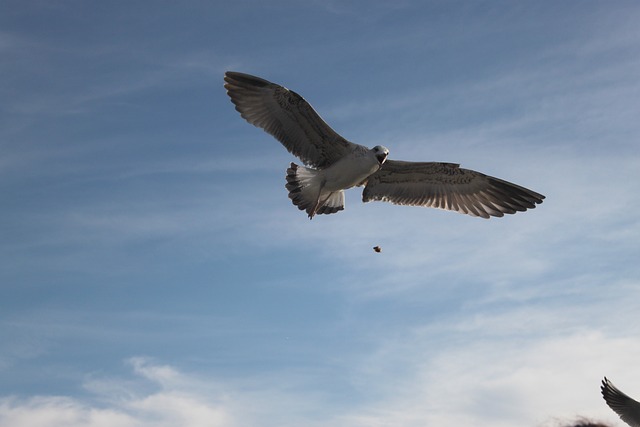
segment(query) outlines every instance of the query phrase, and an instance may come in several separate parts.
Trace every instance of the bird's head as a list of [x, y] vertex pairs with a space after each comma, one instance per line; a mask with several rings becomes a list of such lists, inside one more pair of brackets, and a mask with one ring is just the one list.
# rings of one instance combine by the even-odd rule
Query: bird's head
[[386, 147], [378, 145], [379, 146], [375, 146], [372, 150], [377, 159], [381, 165], [384, 163], [389, 153], [389, 151]]

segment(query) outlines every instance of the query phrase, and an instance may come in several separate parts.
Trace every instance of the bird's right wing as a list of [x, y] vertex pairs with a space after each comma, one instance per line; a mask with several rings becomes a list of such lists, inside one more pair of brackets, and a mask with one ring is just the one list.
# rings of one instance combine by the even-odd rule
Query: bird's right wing
[[602, 382], [601, 391], [604, 399], [609, 407], [618, 414], [621, 419], [629, 425], [633, 427], [640, 427], [640, 402], [634, 400], [618, 389], [605, 377]]
[[327, 167], [354, 150], [367, 150], [366, 147], [349, 142], [333, 130], [300, 95], [284, 87], [251, 75], [229, 71], [224, 74], [225, 87], [229, 96], [244, 119], [272, 135], [284, 145], [287, 150], [299, 158], [307, 165], [322, 169]]
[[435, 162], [412, 162], [387, 160], [380, 169], [368, 178], [363, 194], [363, 201], [385, 201], [401, 205], [423, 206], [455, 211], [473, 216], [488, 218], [492, 216], [497, 217], [533, 208], [544, 200], [545, 196], [515, 184], [471, 170], [460, 168], [458, 164]]

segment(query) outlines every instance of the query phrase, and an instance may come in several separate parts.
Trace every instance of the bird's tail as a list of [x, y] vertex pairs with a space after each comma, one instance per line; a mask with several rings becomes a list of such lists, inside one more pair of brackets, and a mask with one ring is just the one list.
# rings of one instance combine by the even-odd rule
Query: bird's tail
[[286, 183], [286, 188], [289, 192], [289, 197], [298, 209], [306, 211], [311, 220], [315, 214], [330, 214], [335, 213], [344, 209], [344, 193], [342, 190], [333, 192], [323, 190], [324, 182], [321, 176], [317, 170], [296, 165], [295, 163], [291, 163], [290, 168], [287, 169]]

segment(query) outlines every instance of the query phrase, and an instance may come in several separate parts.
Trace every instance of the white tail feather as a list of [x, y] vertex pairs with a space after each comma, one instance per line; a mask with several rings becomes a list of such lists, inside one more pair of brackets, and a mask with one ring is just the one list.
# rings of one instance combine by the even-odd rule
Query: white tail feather
[[339, 191], [333, 192], [323, 191], [324, 179], [319, 171], [309, 168], [299, 166], [292, 162], [288, 169], [286, 178], [287, 182], [286, 187], [289, 192], [289, 197], [295, 206], [302, 210], [306, 211], [311, 220], [315, 214], [332, 214], [344, 209], [344, 191]]

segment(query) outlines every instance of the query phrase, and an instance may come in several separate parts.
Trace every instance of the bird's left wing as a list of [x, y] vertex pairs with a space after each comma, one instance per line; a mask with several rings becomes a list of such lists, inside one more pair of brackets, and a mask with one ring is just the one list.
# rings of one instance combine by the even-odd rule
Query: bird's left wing
[[618, 389], [605, 377], [602, 382], [601, 388], [601, 392], [608, 406], [619, 415], [620, 418], [632, 427], [640, 427], [640, 402], [633, 399]]
[[263, 129], [281, 142], [287, 150], [299, 158], [307, 165], [323, 169], [355, 150], [367, 151], [366, 147], [349, 142], [334, 131], [300, 95], [284, 87], [252, 75], [235, 72], [226, 72], [224, 78], [226, 91], [242, 117], [252, 124]]
[[512, 183], [471, 170], [460, 168], [458, 164], [435, 162], [411, 162], [387, 160], [378, 171], [368, 178], [363, 194], [363, 201], [387, 201], [395, 204], [431, 207], [455, 211], [465, 214], [487, 218], [491, 216], [498, 217], [533, 208], [544, 199], [543, 195]]

